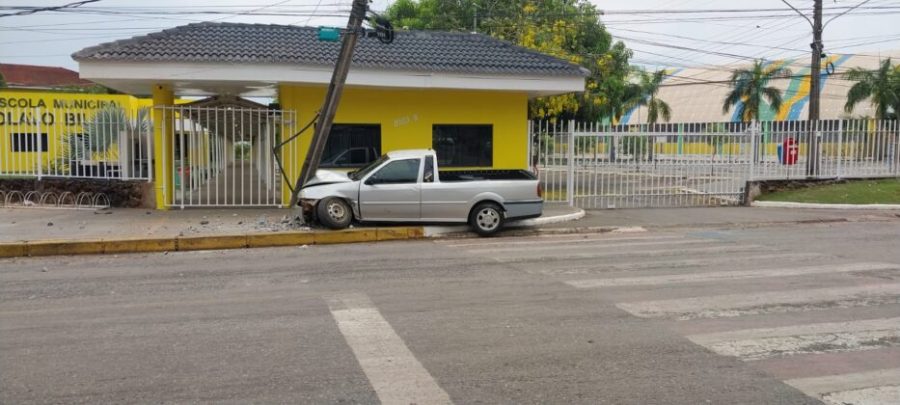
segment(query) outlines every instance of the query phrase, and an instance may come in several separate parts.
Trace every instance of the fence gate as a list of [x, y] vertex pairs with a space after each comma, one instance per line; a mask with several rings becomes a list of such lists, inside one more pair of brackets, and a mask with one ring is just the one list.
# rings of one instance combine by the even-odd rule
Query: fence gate
[[172, 167], [172, 176], [162, 181], [172, 182], [172, 195], [165, 195], [166, 206], [175, 207], [246, 206], [282, 206], [281, 179], [272, 149], [282, 135], [294, 133], [295, 113], [291, 111], [226, 106], [202, 107], [185, 105], [160, 107], [164, 123], [171, 119], [175, 124], [163, 127], [163, 162], [157, 162]]
[[741, 203], [745, 185], [753, 164], [753, 126], [740, 123], [611, 126], [596, 124], [577, 124], [571, 121], [560, 123], [534, 122], [531, 126], [531, 157], [545, 191], [545, 200], [565, 202], [584, 208], [690, 207], [700, 206], [736, 205]]

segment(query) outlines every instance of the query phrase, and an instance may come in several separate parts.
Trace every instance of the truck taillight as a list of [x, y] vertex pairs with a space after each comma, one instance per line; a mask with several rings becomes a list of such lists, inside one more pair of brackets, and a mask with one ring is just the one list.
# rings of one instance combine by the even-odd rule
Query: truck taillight
[[536, 188], [537, 196], [537, 197], [542, 198], [542, 187], [540, 183], [538, 183]]

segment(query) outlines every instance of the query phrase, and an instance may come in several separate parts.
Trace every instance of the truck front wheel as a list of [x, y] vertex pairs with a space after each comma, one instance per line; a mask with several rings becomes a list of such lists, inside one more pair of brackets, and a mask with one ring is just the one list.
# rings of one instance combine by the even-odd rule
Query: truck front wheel
[[342, 199], [335, 197], [330, 197], [320, 201], [317, 205], [317, 217], [319, 222], [324, 226], [331, 229], [343, 229], [348, 227], [352, 220], [353, 216], [351, 208], [347, 202]]
[[471, 212], [469, 218], [469, 223], [475, 232], [482, 236], [491, 236], [501, 229], [504, 221], [503, 212], [500, 206], [494, 203], [488, 202], [477, 204]]

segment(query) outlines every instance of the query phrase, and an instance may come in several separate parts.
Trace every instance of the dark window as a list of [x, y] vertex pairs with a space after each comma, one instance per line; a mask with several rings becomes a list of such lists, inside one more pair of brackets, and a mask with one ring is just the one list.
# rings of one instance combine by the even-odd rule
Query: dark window
[[405, 159], [390, 162], [372, 176], [376, 184], [389, 184], [414, 183], [418, 181], [419, 165], [420, 159]]
[[437, 125], [433, 126], [433, 148], [437, 155], [439, 164], [443, 167], [492, 167], [493, 143], [493, 134], [492, 125]]
[[434, 182], [434, 166], [433, 157], [427, 156], [425, 159], [425, 163], [423, 171], [423, 182], [430, 183]]
[[361, 167], [372, 161], [381, 155], [381, 129], [379, 124], [334, 124], [330, 132], [320, 167]]
[[48, 152], [48, 136], [45, 132], [40, 134], [34, 133], [12, 133], [10, 140], [11, 152], [34, 152], [38, 151], [38, 135], [40, 135], [40, 152]]

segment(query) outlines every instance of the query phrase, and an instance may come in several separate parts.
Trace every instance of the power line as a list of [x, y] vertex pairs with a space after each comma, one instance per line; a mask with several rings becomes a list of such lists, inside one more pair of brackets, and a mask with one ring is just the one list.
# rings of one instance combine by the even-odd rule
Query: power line
[[[22, 7], [20, 11], [13, 13], [0, 14], [0, 18], [4, 17], [21, 16], [50, 11], [62, 11], [79, 7], [86, 4], [97, 2], [101, 0], [81, 0], [83, 1], [74, 2], [59, 6], [45, 7]], [[15, 7], [5, 8], [3, 9], [16, 9]]]

